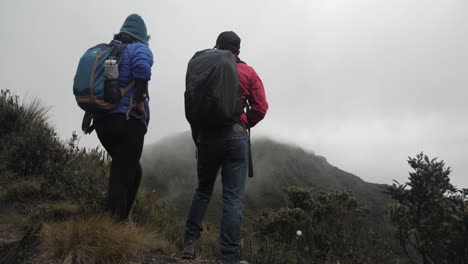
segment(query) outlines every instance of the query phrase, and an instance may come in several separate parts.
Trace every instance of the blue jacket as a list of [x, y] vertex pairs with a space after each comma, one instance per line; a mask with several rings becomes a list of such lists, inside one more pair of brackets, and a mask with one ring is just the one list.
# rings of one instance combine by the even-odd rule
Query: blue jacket
[[[151, 68], [153, 64], [153, 55], [149, 47], [142, 43], [133, 43], [128, 45], [127, 45], [121, 62], [119, 68], [119, 72], [120, 86], [125, 88], [135, 79], [151, 80]], [[131, 97], [135, 92], [135, 88], [133, 87], [125, 94], [124, 94], [120, 102], [119, 106], [100, 117], [97, 119], [114, 113], [127, 113]], [[143, 124], [147, 127], [149, 123], [150, 115], [148, 101], [146, 98], [145, 107], [147, 115], [147, 120], [141, 120]], [[140, 115], [137, 110], [133, 109], [130, 113], [130, 115], [136, 117]]]

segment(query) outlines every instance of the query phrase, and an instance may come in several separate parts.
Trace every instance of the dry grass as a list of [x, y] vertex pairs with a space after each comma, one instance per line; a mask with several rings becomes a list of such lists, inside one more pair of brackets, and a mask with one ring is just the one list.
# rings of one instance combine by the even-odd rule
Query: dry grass
[[63, 218], [75, 215], [80, 211], [80, 207], [67, 201], [59, 201], [61, 202], [47, 203], [41, 204], [37, 207], [39, 208], [41, 212], [41, 216], [48, 218], [53, 218], [55, 219], [60, 218], [58, 219]]
[[179, 248], [181, 245], [182, 235], [184, 224], [181, 217], [175, 217], [177, 214], [171, 206], [169, 206], [158, 198], [156, 193], [150, 192], [141, 187], [138, 196], [138, 198], [133, 208], [132, 215], [133, 220], [140, 225], [144, 226], [146, 229], [151, 230], [159, 234], [163, 237], [165, 242], [159, 246], [162, 251], [169, 254], [173, 254], [177, 253]]
[[134, 226], [136, 225], [118, 223], [109, 216], [95, 216], [85, 220], [70, 220], [48, 224], [44, 224], [41, 234], [42, 240], [41, 247], [46, 259], [50, 261], [58, 261], [64, 263], [121, 263], [135, 257], [142, 253], [152, 249], [155, 249], [162, 244], [157, 241], [155, 235], [147, 232], [141, 228]]
[[25, 233], [29, 228], [33, 227], [34, 223], [30, 217], [16, 213], [5, 213], [0, 218], [0, 241], [4, 241], [17, 240], [21, 239]]
[[220, 252], [219, 226], [218, 227], [214, 225], [205, 224], [205, 229], [202, 233], [200, 238], [199, 251], [200, 256], [204, 257], [205, 258], [211, 258], [214, 256], [218, 257]]
[[22, 201], [30, 199], [39, 196], [42, 188], [42, 181], [35, 179], [23, 179], [25, 180], [20, 180], [16, 182], [12, 183], [6, 187], [5, 197], [7, 201], [12, 199], [18, 201]]

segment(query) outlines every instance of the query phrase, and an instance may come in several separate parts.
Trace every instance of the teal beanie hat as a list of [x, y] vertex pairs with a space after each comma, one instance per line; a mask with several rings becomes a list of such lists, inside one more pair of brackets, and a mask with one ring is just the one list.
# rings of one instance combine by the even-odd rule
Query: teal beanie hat
[[120, 30], [120, 33], [125, 33], [131, 36], [146, 45], [150, 45], [148, 44], [148, 40], [147, 29], [145, 23], [141, 16], [137, 14], [132, 14], [127, 17]]

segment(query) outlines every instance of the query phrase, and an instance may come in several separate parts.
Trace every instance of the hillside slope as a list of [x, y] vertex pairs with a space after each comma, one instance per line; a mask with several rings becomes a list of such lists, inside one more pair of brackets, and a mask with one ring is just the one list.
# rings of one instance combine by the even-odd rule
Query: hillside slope
[[[247, 179], [246, 192], [246, 211], [248, 216], [264, 208], [274, 208], [286, 205], [286, 199], [282, 189], [288, 186], [294, 186], [311, 187], [317, 190], [322, 189], [347, 189], [353, 191], [359, 199], [367, 205], [372, 215], [382, 215], [385, 206], [389, 200], [387, 196], [382, 193], [384, 185], [368, 183], [356, 176], [329, 164], [325, 158], [305, 151], [299, 147], [280, 143], [268, 139], [253, 140], [252, 147], [254, 166], [254, 178]], [[195, 147], [189, 133], [181, 133], [162, 140], [145, 148], [142, 160], [144, 171], [144, 181], [174, 205], [179, 208], [185, 209], [190, 205], [191, 197], [196, 186], [196, 166]], [[220, 181], [218, 180], [215, 188], [214, 197], [211, 202], [211, 207], [216, 209], [208, 212], [217, 214], [221, 205]]]

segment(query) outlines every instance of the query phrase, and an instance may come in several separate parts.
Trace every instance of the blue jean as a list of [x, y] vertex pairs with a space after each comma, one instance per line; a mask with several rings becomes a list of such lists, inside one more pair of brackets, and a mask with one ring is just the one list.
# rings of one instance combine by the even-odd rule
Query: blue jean
[[206, 131], [200, 131], [197, 141], [198, 158], [197, 162], [198, 186], [193, 197], [192, 205], [189, 212], [185, 229], [184, 240], [189, 241], [198, 240], [203, 229], [202, 222], [213, 191], [214, 184], [219, 170], [221, 168], [222, 183], [223, 189], [223, 210], [220, 230], [221, 252], [221, 259], [223, 264], [239, 263], [240, 253], [240, 232], [242, 221], [244, 205], [244, 196], [245, 182], [248, 172], [248, 131], [236, 132], [230, 127], [226, 127], [218, 130]]

